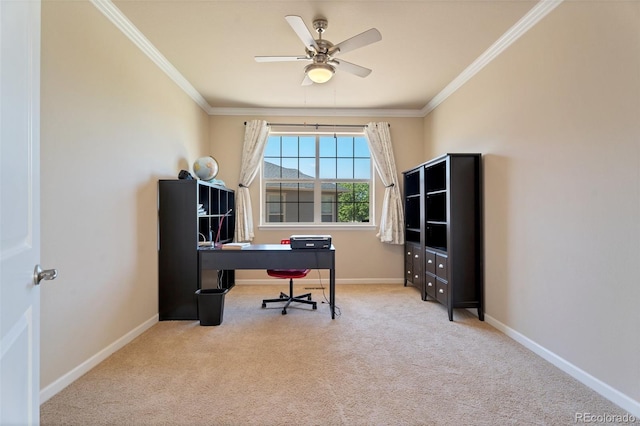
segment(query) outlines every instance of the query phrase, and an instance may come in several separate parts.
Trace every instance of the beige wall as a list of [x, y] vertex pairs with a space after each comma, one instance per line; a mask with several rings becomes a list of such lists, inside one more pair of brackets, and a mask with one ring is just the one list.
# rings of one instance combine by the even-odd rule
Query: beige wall
[[550, 14], [425, 119], [425, 140], [431, 156], [458, 151], [476, 151], [485, 153], [486, 308], [488, 317], [503, 324], [640, 403], [640, 304], [640, 2], [565, 2]]
[[[337, 283], [401, 283], [404, 278], [403, 272], [404, 252], [402, 246], [380, 243], [376, 236], [377, 228], [366, 230], [341, 230], [334, 228], [308, 228], [277, 230], [259, 228], [260, 218], [260, 186], [258, 176], [250, 186], [255, 230], [255, 243], [274, 243], [293, 234], [330, 234], [337, 251], [336, 278]], [[394, 147], [394, 152], [400, 183], [402, 177], [401, 172], [419, 163], [423, 157], [423, 118], [337, 117], [257, 117], [235, 116], [212, 116], [210, 120], [210, 133], [211, 153], [220, 163], [219, 178], [223, 180], [228, 187], [236, 189], [238, 184], [239, 170], [245, 126], [243, 122], [254, 119], [259, 119], [275, 123], [365, 124], [374, 121], [388, 121], [391, 125], [391, 135]], [[238, 282], [261, 283], [274, 282], [264, 271], [238, 271], [236, 275]], [[375, 216], [379, 224], [384, 187], [378, 178], [375, 189]], [[317, 274], [309, 274], [308, 279], [317, 279]]]
[[157, 212], [156, 191], [158, 178], [175, 178], [181, 168], [188, 168], [192, 161], [207, 150], [209, 117], [89, 2], [42, 2], [41, 166], [42, 184], [42, 264], [59, 269], [59, 278], [42, 287], [41, 386], [45, 388], [102, 352], [135, 328], [157, 317]]
[[[486, 300], [488, 320], [519, 333], [626, 396], [640, 402], [640, 336], [636, 329], [640, 321], [640, 145], [640, 41], [638, 37], [639, 2], [565, 2], [426, 118], [257, 117], [276, 122], [360, 123], [389, 120], [399, 172], [445, 152], [468, 151], [485, 153]], [[236, 189], [245, 121], [256, 117], [238, 116], [208, 116], [88, 2], [42, 2], [42, 202], [42, 265], [59, 268], [59, 279], [42, 287], [41, 388], [48, 388], [157, 316], [156, 179], [173, 177], [200, 155], [213, 154], [221, 164], [220, 178]], [[330, 231], [339, 250], [337, 282], [402, 280], [403, 249], [377, 242], [374, 231]], [[256, 226], [256, 242], [271, 242], [295, 232], [261, 230]], [[379, 217], [382, 186], [377, 181], [375, 214]], [[239, 275], [239, 279], [258, 280], [264, 275]], [[250, 188], [255, 201], [258, 197], [258, 181]], [[255, 224], [259, 223], [257, 201], [254, 208]]]

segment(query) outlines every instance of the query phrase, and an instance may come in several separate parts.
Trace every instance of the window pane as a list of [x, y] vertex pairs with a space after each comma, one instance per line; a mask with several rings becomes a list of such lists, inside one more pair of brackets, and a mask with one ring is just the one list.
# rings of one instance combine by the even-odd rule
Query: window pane
[[281, 184], [275, 184], [271, 183], [266, 185], [266, 192], [265, 196], [266, 202], [265, 208], [266, 216], [266, 222], [283, 222], [283, 209], [284, 193], [281, 189]]
[[300, 203], [299, 206], [299, 217], [298, 222], [310, 222], [310, 223], [314, 222], [314, 211], [313, 202], [309, 203]]
[[265, 149], [264, 156], [267, 157], [278, 157], [281, 155], [280, 148], [280, 136], [269, 136]]
[[281, 178], [281, 167], [279, 158], [265, 158], [263, 165], [263, 176], [266, 178]]
[[298, 158], [282, 158], [282, 178], [287, 179], [298, 179], [299, 177], [298, 162]]
[[319, 174], [321, 179], [332, 179], [336, 178], [336, 161], [334, 158], [330, 158], [326, 159], [322, 158], [319, 161], [320, 170]]
[[357, 158], [354, 161], [354, 179], [371, 179], [371, 159]]
[[338, 191], [338, 222], [369, 222], [369, 183], [343, 183], [337, 183]]
[[316, 154], [315, 141], [315, 136], [301, 136], [299, 142], [299, 155], [302, 157], [310, 157], [315, 158]]
[[282, 157], [298, 157], [298, 136], [282, 136]]
[[353, 157], [353, 137], [339, 137], [337, 144], [337, 157]]
[[315, 157], [308, 158], [304, 157], [299, 159], [301, 178], [315, 178]]
[[356, 137], [354, 143], [354, 156], [357, 157], [363, 157], [370, 158], [370, 152], [367, 140], [365, 137]]
[[337, 178], [342, 179], [352, 179], [354, 175], [353, 168], [353, 158], [337, 158]]
[[319, 142], [319, 157], [336, 157], [336, 141], [334, 137], [325, 136], [321, 136]]

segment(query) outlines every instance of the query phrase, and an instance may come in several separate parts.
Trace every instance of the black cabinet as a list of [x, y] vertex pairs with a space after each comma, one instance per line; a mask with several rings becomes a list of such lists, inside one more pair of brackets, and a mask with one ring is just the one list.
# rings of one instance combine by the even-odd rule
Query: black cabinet
[[[405, 282], [420, 288], [423, 300], [435, 299], [447, 307], [449, 319], [453, 320], [453, 308], [477, 308], [479, 320], [484, 320], [483, 303], [483, 259], [481, 154], [446, 154], [404, 172], [405, 230], [407, 259], [405, 263]], [[411, 274], [409, 274], [409, 253], [412, 253]], [[423, 275], [416, 278], [416, 271], [420, 271]]]
[[[198, 274], [198, 247], [205, 244], [210, 245], [212, 240], [221, 243], [232, 241], [235, 227], [235, 213], [229, 210], [235, 209], [235, 194], [232, 190], [197, 180], [160, 180], [158, 184], [158, 252], [159, 310], [159, 320], [198, 320], [196, 292], [199, 288], [201, 278]], [[216, 288], [230, 288], [234, 283], [234, 271], [208, 271], [206, 276], [202, 277], [203, 287]]]

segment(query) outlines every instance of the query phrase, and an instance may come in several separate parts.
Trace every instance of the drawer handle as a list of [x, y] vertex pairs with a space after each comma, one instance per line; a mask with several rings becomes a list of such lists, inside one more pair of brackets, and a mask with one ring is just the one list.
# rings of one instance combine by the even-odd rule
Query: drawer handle
[[428, 259], [427, 262], [428, 263], [430, 264], [434, 262], [430, 259]]
[[417, 254], [416, 253], [415, 258], [418, 258], [420, 256]]
[[407, 271], [407, 274], [411, 274], [412, 273], [409, 269], [409, 271]]
[[444, 265], [442, 264], [438, 264], [438, 268], [443, 269], [444, 267]]
[[427, 286], [428, 285], [430, 287], [434, 286], [433, 285], [433, 283], [432, 282], [428, 282]]
[[411, 255], [411, 254], [410, 250], [408, 253], [407, 251], [407, 255]]
[[444, 290], [441, 288], [440, 290], [439, 288], [439, 293], [442, 294], [444, 294]]
[[415, 275], [415, 277], [417, 280], [419, 276], [417, 275]]

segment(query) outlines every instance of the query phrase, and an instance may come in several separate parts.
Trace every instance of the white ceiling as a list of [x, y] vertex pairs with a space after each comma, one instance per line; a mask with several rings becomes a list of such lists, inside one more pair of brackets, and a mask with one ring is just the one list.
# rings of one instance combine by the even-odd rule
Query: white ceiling
[[[374, 110], [420, 110], [479, 57], [536, 5], [537, 1], [517, 0], [414, 0], [345, 1], [130, 0], [112, 2], [198, 92], [212, 109], [279, 108], [312, 108]], [[375, 26], [381, 33], [382, 41], [341, 55], [342, 59], [372, 69], [372, 73], [364, 79], [339, 70], [329, 83], [302, 86], [304, 62], [256, 63], [253, 56], [278, 55], [304, 55], [304, 46], [285, 20], [285, 15], [300, 15], [314, 35], [312, 18], [323, 16], [330, 24], [322, 37], [336, 44]]]

